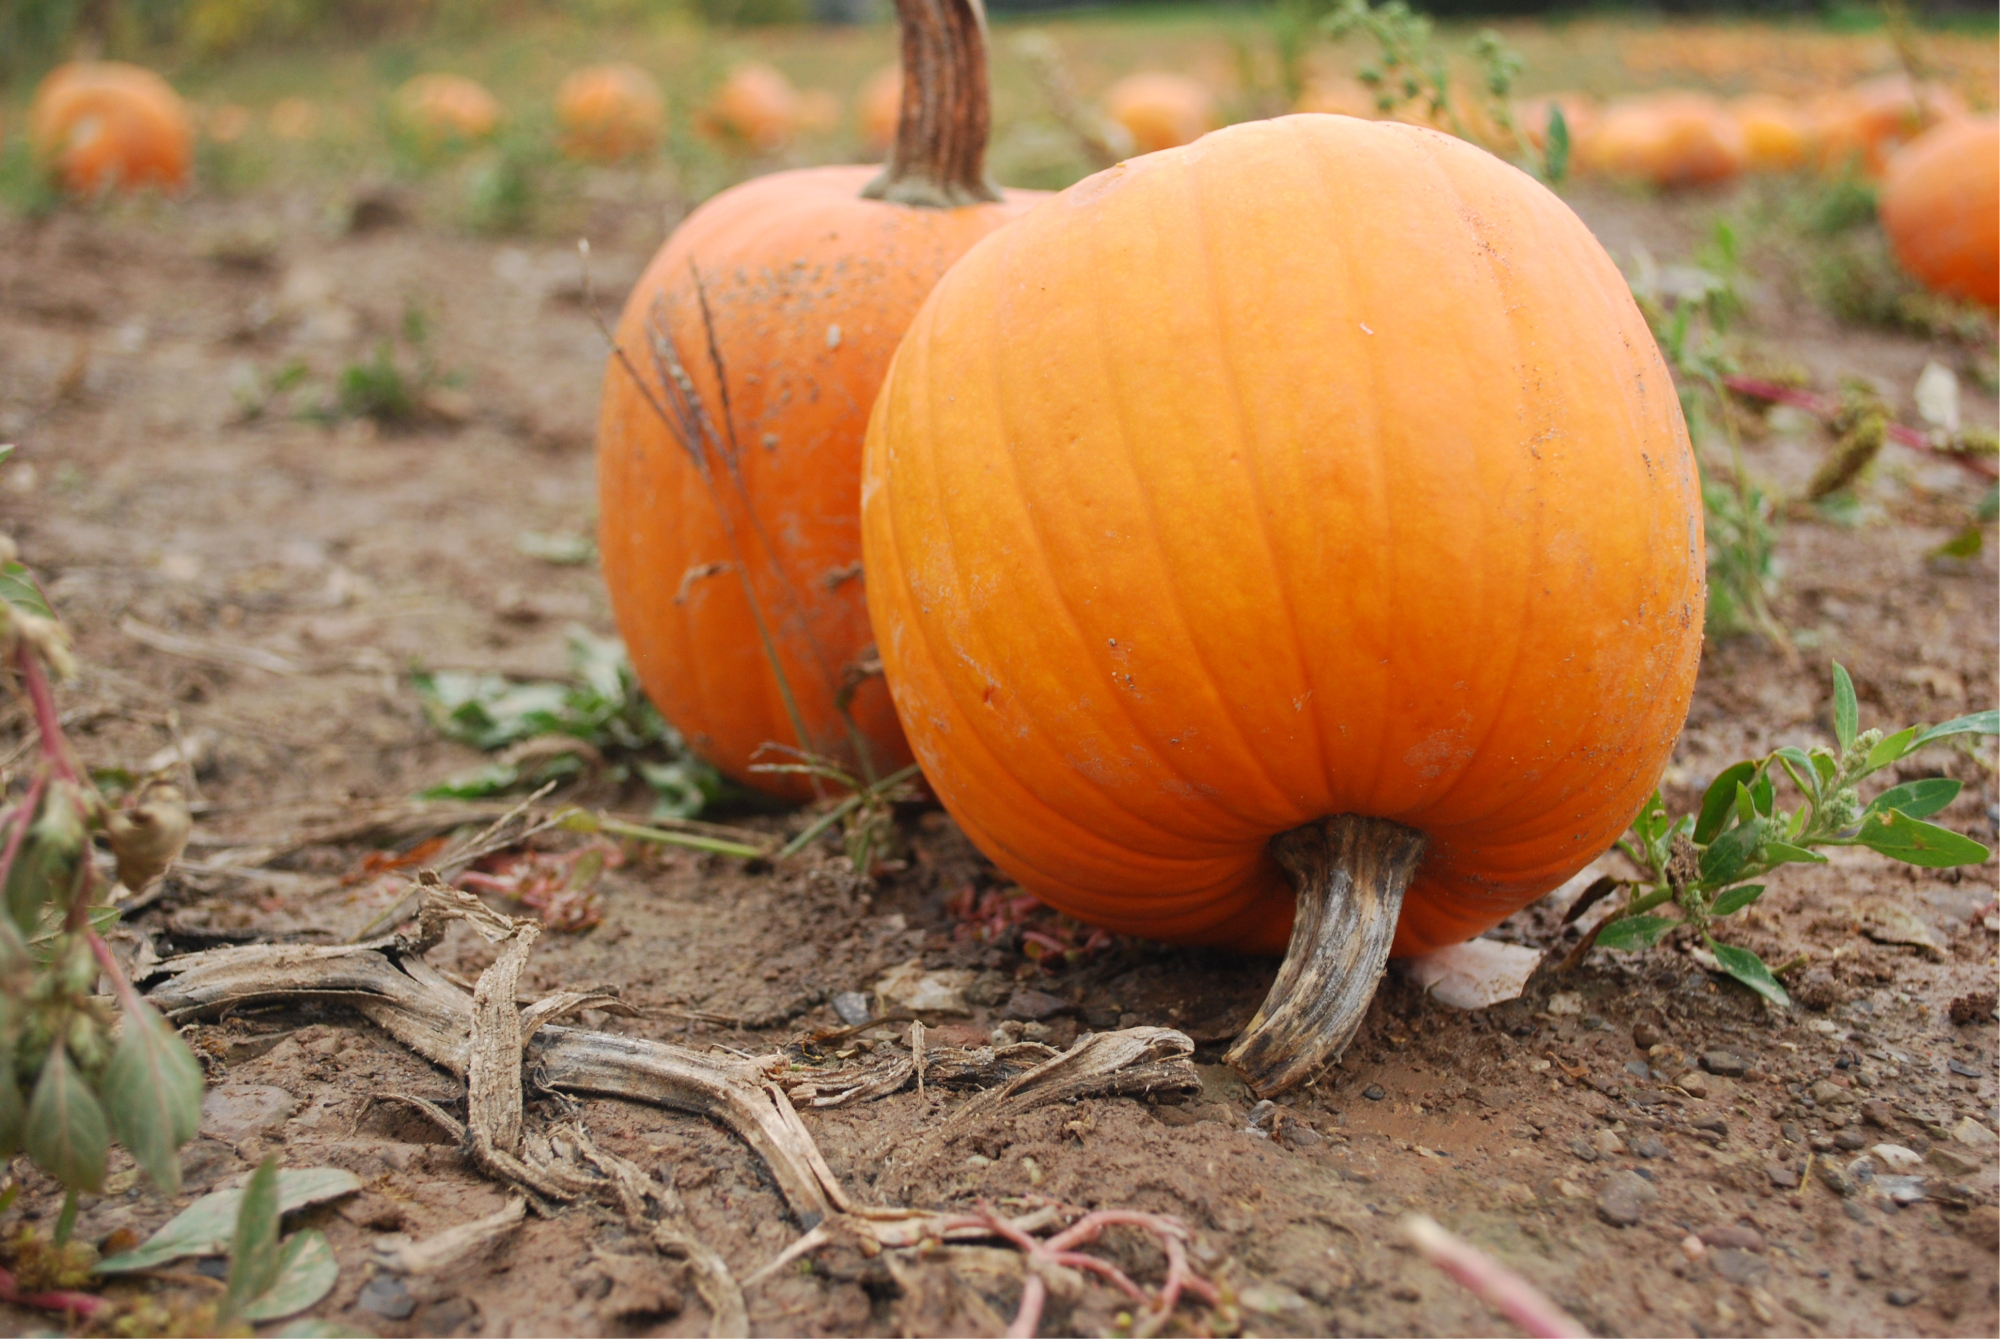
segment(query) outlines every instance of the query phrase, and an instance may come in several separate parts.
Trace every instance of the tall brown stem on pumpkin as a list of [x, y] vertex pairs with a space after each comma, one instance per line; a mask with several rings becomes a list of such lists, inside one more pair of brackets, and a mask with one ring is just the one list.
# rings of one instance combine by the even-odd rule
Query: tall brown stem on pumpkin
[[1000, 200], [1000, 192], [986, 177], [984, 161], [991, 126], [984, 11], [981, 0], [896, 0], [902, 47], [903, 92], [898, 131], [889, 164], [862, 192], [866, 198], [922, 207], [951, 208]]
[[1385, 967], [1405, 893], [1429, 840], [1424, 834], [1387, 820], [1350, 814], [1320, 819], [1272, 838], [1267, 849], [1294, 884], [1298, 904], [1287, 954], [1263, 1005], [1225, 1059], [1260, 1097], [1284, 1092], [1306, 1081], [1341, 1056], [1363, 1019]]

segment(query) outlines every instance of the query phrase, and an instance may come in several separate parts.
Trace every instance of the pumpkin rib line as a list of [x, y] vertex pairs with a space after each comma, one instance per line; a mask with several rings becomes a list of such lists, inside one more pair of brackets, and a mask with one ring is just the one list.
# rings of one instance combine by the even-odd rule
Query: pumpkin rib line
[[[913, 640], [927, 660], [952, 712], [965, 727], [967, 735], [992, 763], [991, 774], [1005, 778], [1020, 798], [1032, 802], [1040, 797], [1005, 761], [1006, 755], [987, 738], [987, 729], [953, 688], [953, 677], [941, 671], [942, 661], [918, 602], [919, 617], [912, 622]], [[945, 542], [937, 546], [934, 552], [949, 564], [954, 586], [962, 590], [966, 585], [949, 509], [943, 502], [943, 485], [935, 465], [934, 451], [927, 445], [923, 453], [926, 465], [924, 489], [932, 496], [929, 510], [945, 532]], [[899, 577], [909, 569], [903, 558], [904, 546], [900, 523], [901, 508], [893, 504], [893, 495], [888, 506], [887, 539]], [[1108, 795], [1109, 804], [1142, 828], [1150, 828], [1170, 837], [1179, 834], [1128, 809]], [[934, 417], [935, 390], [931, 385], [929, 367], [911, 374], [923, 387], [924, 414], [928, 421]], [[968, 631], [991, 649], [991, 643], [975, 616], [968, 613], [966, 620]], [[927, 444], [940, 440], [934, 422], [928, 422], [921, 438]], [[1044, 748], [1044, 752], [1065, 768], [1070, 767], [1058, 752]], [[1009, 474], [1013, 476], [1013, 462], [1010, 453], [1003, 453]], [[1061, 874], [1051, 874], [1050, 884], [1061, 886]], [[899, 590], [911, 589], [907, 576], [901, 578]], [[1089, 833], [1080, 822], [1074, 824], [1086, 837]], [[1017, 499], [1020, 495], [1017, 478], [1012, 482]], [[999, 343], [990, 344], [997, 358]]]
[[[1201, 156], [1191, 154], [1184, 163], [1183, 174], [1191, 207], [1188, 211], [1194, 251], [1202, 260], [1224, 378], [1239, 443], [1243, 446], [1243, 468], [1250, 487], [1256, 521], [1255, 532], [1261, 542], [1269, 569], [1270, 588], [1278, 598], [1284, 621], [1291, 634], [1292, 659], [1312, 706], [1311, 729], [1298, 732], [1310, 737], [1326, 794], [1333, 794], [1328, 753], [1319, 714], [1319, 687], [1300, 639], [1298, 609], [1285, 576], [1270, 529], [1270, 516], [1255, 440], [1244, 401], [1241, 374], [1229, 352], [1232, 346], [1223, 316], [1227, 309], [1216, 254], [1217, 241], [1200, 183]], [[1287, 794], [1260, 754], [1257, 761], [1282, 796]], [[1177, 612], [1182, 611], [1178, 582], [1171, 583]], [[1157, 527], [1158, 518], [1152, 511], [1149, 498], [1148, 510]]]
[[[1134, 484], [1134, 492], [1148, 519], [1149, 538], [1162, 567], [1171, 570], [1174, 564], [1159, 539], [1161, 521], [1138, 464], [1128, 405], [1115, 360], [1111, 356], [1102, 304], [1093, 295], [1089, 305], [1093, 327], [1100, 337], [1094, 341], [1106, 383], [1115, 388], [1106, 402], [1114, 406], [1119, 446]], [[1217, 686], [1212, 667], [1182, 601], [1178, 581], [1166, 583], [1168, 602], [1189, 648], [1211, 690], [1210, 696], [1218, 715], [1235, 734], [1243, 754], [1263, 776], [1281, 803], [1290, 797], [1256, 747], [1225, 693]], [[1122, 698], [1114, 694], [1118, 709], [1142, 739], [1147, 741], [1151, 755], [1215, 808], [1255, 830], [1269, 826], [1254, 815], [1236, 813], [1231, 805], [1221, 801], [1223, 792], [1188, 775], [1153, 741], [1151, 733]], [[1183, 169], [1179, 179], [1191, 197], [1195, 192], [1185, 184], [1190, 174], [1184, 164], [1191, 155], [1177, 153]]]
[[[1001, 453], [1008, 463], [1010, 485], [1027, 521], [1027, 534], [1033, 541], [1036, 559], [1050, 579], [1049, 586], [1088, 663], [1092, 641], [1060, 581], [1050, 557], [1048, 537], [1014, 467], [1012, 448]], [[1190, 795], [1253, 830], [1266, 827], [1253, 816], [1236, 813], [1229, 804], [1220, 801], [1220, 792], [1183, 771], [1166, 752], [1153, 743], [1152, 734], [1115, 689], [1108, 698], [1136, 735], [1147, 743], [1149, 760], [1187, 785]], [[1021, 439], [1011, 418], [1011, 397], [1007, 395], [1000, 366], [1001, 340], [988, 340], [993, 357], [1001, 424], [1000, 440], [1010, 444]], [[1144, 815], [1114, 796], [1118, 788], [1102, 786], [1096, 787], [1114, 806], [1142, 824], [1172, 836], [1184, 836], [1166, 824]], [[1107, 399], [1116, 406], [1120, 440], [1127, 462], [1135, 465], [1124, 397], [1115, 393]], [[1202, 660], [1200, 649], [1190, 630], [1176, 590], [1172, 595], [1173, 607], [1198, 660]], [[1104, 358], [1107, 381], [1117, 385], [1116, 370], [1110, 366], [1108, 341], [1101, 338], [1093, 342]], [[1079, 294], [1079, 301], [1088, 301], [1094, 326], [1103, 334], [1102, 309], [1092, 295]], [[1235, 727], [1246, 751], [1255, 756], [1241, 728], [1225, 705], [1222, 715]], [[1146, 499], [1136, 466], [1132, 471], [1137, 495]], [[1060, 752], [1057, 758], [1071, 771], [1079, 770]], [[1213, 695], [1220, 704], [1224, 699], [1219, 691]], [[1150, 500], [1145, 501], [1147, 513], [1152, 516]]]

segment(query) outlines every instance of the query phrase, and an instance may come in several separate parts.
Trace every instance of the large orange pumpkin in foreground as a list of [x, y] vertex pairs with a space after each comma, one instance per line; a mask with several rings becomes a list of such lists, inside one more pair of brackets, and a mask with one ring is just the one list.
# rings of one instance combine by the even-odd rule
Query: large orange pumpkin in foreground
[[1304, 1080], [1352, 1036], [1389, 951], [1413, 954], [1468, 938], [1560, 884], [1619, 837], [1662, 772], [1689, 703], [1703, 635], [1704, 563], [1698, 480], [1672, 382], [1618, 268], [1558, 197], [1489, 153], [1427, 129], [1334, 116], [1298, 115], [1237, 126], [1089, 177], [975, 247], [939, 284], [900, 348], [869, 425], [862, 508], [870, 612], [895, 701], [930, 785], [977, 845], [1026, 889], [1069, 914], [1131, 934], [1290, 955], [1232, 1062], [1266, 1093]]
[[1904, 268], [1931, 290], [2000, 308], [2000, 119], [1990, 116], [1950, 119], [1911, 142], [1891, 159], [1880, 197], [1880, 217], [1894, 253]]
[[76, 62], [53, 69], [39, 85], [30, 109], [29, 134], [36, 159], [56, 175], [66, 190], [81, 195], [110, 189], [136, 189], [149, 186], [175, 191], [188, 183], [192, 158], [193, 127], [184, 103], [167, 82], [154, 72], [124, 62]]
[[602, 161], [614, 161], [650, 152], [659, 144], [666, 125], [665, 105], [657, 83], [643, 70], [630, 64], [615, 63], [578, 70], [565, 78], [554, 99], [557, 120], [562, 129], [564, 151], [574, 157]]
[[1136, 153], [1143, 154], [1187, 144], [1217, 127], [1219, 118], [1213, 95], [1202, 83], [1186, 76], [1158, 71], [1134, 74], [1117, 82], [1104, 95], [1105, 112], [1130, 134]]
[[629, 298], [617, 331], [618, 351], [607, 370], [598, 436], [602, 563], [618, 623], [644, 688], [699, 753], [736, 780], [792, 799], [811, 796], [809, 781], [750, 770], [757, 763], [785, 763], [765, 746], [803, 747], [858, 772], [886, 772], [910, 759], [890, 699], [874, 666], [860, 568], [859, 473], [867, 416], [897, 343], [936, 279], [976, 241], [1025, 209], [1032, 193], [1001, 197], [984, 178], [988, 109], [983, 36], [973, 0], [904, 0], [904, 114], [889, 168], [829, 167], [766, 175], [721, 194], [696, 211], [667, 242]]

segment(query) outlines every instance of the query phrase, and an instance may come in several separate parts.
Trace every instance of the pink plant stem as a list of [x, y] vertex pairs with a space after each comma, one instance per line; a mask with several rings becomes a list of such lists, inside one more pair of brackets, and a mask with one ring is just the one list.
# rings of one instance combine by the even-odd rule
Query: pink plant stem
[[70, 1313], [82, 1318], [94, 1317], [109, 1306], [105, 1298], [82, 1292], [61, 1290], [35, 1293], [23, 1293], [18, 1290], [16, 1279], [10, 1271], [0, 1268], [0, 1301], [42, 1310]]
[[93, 928], [86, 930], [86, 939], [102, 971], [110, 981], [124, 1011], [135, 1018], [145, 1006], [107, 944]]
[[[1841, 405], [1830, 397], [1764, 380], [1740, 375], [1722, 377], [1722, 384], [1729, 390], [1748, 397], [1769, 402], [1781, 403], [1805, 410], [1824, 420], [1832, 418], [1840, 412]], [[1928, 436], [1916, 429], [1892, 421], [1885, 427], [1888, 437], [1902, 445], [1944, 456], [1987, 480], [2000, 479], [2000, 468], [1981, 458], [1964, 452], [1940, 451]]]
[[1469, 1243], [1451, 1233], [1426, 1216], [1414, 1215], [1404, 1220], [1404, 1230], [1423, 1257], [1446, 1272], [1486, 1304], [1513, 1322], [1534, 1339], [1589, 1339], [1589, 1332], [1527, 1281]]
[[60, 780], [74, 782], [78, 777], [69, 757], [50, 685], [39, 658], [24, 644], [17, 648], [16, 661], [32, 706], [41, 740], [41, 751]]
[[31, 782], [24, 800], [9, 815], [15, 820], [8, 836], [4, 853], [0, 853], [0, 889], [4, 889], [14, 863], [25, 840], [26, 833], [33, 824], [40, 801], [46, 787], [46, 774], [38, 772]]

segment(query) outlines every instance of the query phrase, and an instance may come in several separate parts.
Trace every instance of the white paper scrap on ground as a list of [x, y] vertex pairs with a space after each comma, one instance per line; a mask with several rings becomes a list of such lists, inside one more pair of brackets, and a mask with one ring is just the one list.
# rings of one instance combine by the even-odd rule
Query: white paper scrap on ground
[[1465, 1010], [1479, 1009], [1518, 998], [1543, 955], [1533, 948], [1482, 938], [1455, 945], [1403, 962], [1403, 970], [1419, 987], [1443, 1003]]

